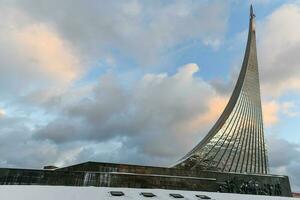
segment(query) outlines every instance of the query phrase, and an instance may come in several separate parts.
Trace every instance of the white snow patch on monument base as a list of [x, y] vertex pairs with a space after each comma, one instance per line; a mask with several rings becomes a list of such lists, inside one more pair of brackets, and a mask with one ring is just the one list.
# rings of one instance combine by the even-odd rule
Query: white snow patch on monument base
[[[176, 198], [170, 196], [171, 193], [180, 194], [184, 196], [183, 200], [197, 200], [201, 199], [195, 196], [198, 195], [206, 195], [210, 197], [215, 200], [254, 200], [278, 200], [293, 199], [295, 198], [283, 197], [266, 196], [254, 195], [234, 194], [220, 193], [192, 191], [171, 190], [157, 189], [145, 189], [123, 188], [95, 187], [82, 187], [60, 186], [36, 186], [28, 185], [24, 186], [18, 185], [8, 185], [6, 186], [0, 186], [0, 199], [3, 200], [107, 200], [111, 199], [114, 200], [127, 200], [136, 199], [140, 200], [144, 199], [167, 200], [171, 200]], [[112, 191], [120, 191], [124, 193], [124, 196], [113, 196], [109, 193]], [[145, 197], [141, 195], [141, 192], [149, 192], [153, 193], [156, 197]]]

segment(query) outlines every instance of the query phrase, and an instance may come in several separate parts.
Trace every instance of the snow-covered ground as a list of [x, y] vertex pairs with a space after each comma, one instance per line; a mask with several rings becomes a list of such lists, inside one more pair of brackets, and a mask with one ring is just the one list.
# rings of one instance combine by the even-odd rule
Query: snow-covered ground
[[[93, 187], [79, 187], [57, 186], [24, 186], [11, 185], [7, 186], [0, 186], [0, 200], [111, 200], [127, 200], [136, 199], [141, 200], [145, 199], [166, 200], [172, 200], [176, 199], [168, 194], [173, 193], [180, 194], [185, 197], [180, 199], [191, 200], [197, 200], [201, 199], [195, 196], [195, 195], [199, 194], [206, 195], [216, 200], [271, 200], [276, 200], [295, 199], [293, 198], [279, 197], [243, 195], [237, 194], [214, 193], [210, 192], [184, 191], [173, 190], [153, 189], [144, 189], [122, 188]], [[120, 197], [111, 196], [110, 191], [122, 191], [125, 195]], [[143, 197], [140, 193], [142, 192], [150, 192], [156, 195], [155, 197]]]

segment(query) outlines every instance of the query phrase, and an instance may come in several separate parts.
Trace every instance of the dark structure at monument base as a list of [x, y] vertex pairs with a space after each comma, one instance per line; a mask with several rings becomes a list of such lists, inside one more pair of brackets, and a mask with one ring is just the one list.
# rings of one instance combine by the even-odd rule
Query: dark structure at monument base
[[268, 195], [277, 196], [291, 196], [291, 191], [288, 177], [286, 176], [251, 174], [227, 173], [222, 172], [191, 170], [184, 170], [172, 168], [155, 167], [134, 165], [105, 163], [91, 162], [88, 162], [67, 167], [50, 170], [14, 169], [4, 168], [0, 169], [0, 185], [53, 185], [76, 186], [114, 187], [141, 188], [156, 188], [165, 189], [188, 190], [218, 192]]

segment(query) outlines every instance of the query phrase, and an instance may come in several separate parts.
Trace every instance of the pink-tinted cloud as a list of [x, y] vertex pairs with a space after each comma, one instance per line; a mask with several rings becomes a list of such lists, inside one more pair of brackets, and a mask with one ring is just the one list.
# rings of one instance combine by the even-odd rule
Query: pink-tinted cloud
[[19, 48], [23, 55], [26, 56], [33, 66], [32, 65], [32, 70], [35, 70], [49, 77], [58, 81], [67, 83], [77, 78], [80, 74], [80, 63], [78, 58], [73, 54], [72, 50], [64, 40], [53, 30], [43, 24], [32, 24], [21, 29], [16, 32], [15, 37], [16, 41], [19, 45]]
[[0, 108], [0, 118], [4, 117], [6, 114], [5, 110], [2, 108]]
[[279, 119], [278, 116], [279, 112], [278, 114], [280, 108], [280, 104], [275, 101], [265, 101], [262, 103], [263, 115], [263, 120], [266, 127], [269, 127], [277, 123], [278, 123]]
[[0, 73], [0, 95], [11, 96], [22, 95], [26, 95], [30, 92], [47, 89], [47, 91], [54, 90], [61, 90], [71, 85], [73, 81], [81, 77], [83, 70], [81, 63], [81, 57], [78, 57], [76, 52], [70, 43], [61, 37], [57, 31], [48, 24], [36, 21], [27, 14], [15, 8], [6, 8], [0, 7], [0, 17], [5, 18], [0, 29], [0, 58], [1, 62]]

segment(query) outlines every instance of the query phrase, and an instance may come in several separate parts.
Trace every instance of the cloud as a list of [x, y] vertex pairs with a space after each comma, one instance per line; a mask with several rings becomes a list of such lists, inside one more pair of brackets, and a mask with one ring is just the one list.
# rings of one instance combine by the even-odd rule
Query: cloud
[[[26, 123], [24, 119], [19, 117], [13, 117], [15, 118], [8, 117], [0, 118], [0, 164], [9, 167], [23, 166], [25, 167], [36, 166], [44, 164], [48, 159], [51, 160], [53, 159], [55, 153], [50, 145], [48, 145], [43, 142], [34, 142], [31, 138], [31, 131], [29, 127], [25, 125]], [[40, 151], [36, 151], [37, 148]], [[34, 157], [34, 159], [30, 158]]]
[[[188, 64], [178, 69], [174, 75], [162, 74], [146, 74], [142, 79], [138, 80], [130, 90], [123, 87], [113, 74], [107, 74], [101, 77], [99, 82], [94, 88], [92, 94], [86, 95], [91, 98], [79, 98], [78, 101], [63, 108], [63, 112], [59, 117], [42, 127], [36, 132], [35, 137], [40, 140], [50, 140], [57, 144], [64, 144], [79, 141], [84, 141], [101, 142], [114, 140], [116, 138], [123, 138], [127, 142], [121, 145], [126, 149], [135, 148], [137, 152], [136, 155], [143, 154], [149, 156], [165, 158], [165, 163], [176, 159], [185, 152], [189, 150], [192, 145], [206, 134], [207, 130], [210, 126], [214, 117], [218, 114], [212, 102], [216, 103], [222, 108], [226, 101], [221, 97], [219, 97], [212, 87], [206, 82], [201, 79], [193, 76], [199, 69], [196, 64]], [[136, 158], [132, 157], [131, 161], [135, 162]]]
[[262, 72], [262, 88], [264, 93], [277, 96], [288, 92], [289, 91], [293, 91], [298, 92], [300, 88], [300, 83], [299, 78], [300, 72], [298, 54], [300, 50], [300, 29], [298, 25], [300, 18], [300, 4], [288, 4], [282, 6], [276, 10], [262, 22], [260, 29], [258, 30], [259, 46], [259, 54], [261, 55], [260, 60]]
[[0, 58], [1, 62], [0, 73], [0, 86], [1, 90], [0, 94], [7, 99], [10, 96], [16, 97], [16, 94], [20, 95], [25, 95], [30, 91], [47, 88], [47, 90], [64, 88], [80, 76], [81, 72], [80, 59], [78, 59], [68, 42], [62, 39], [58, 33], [45, 24], [36, 22], [24, 12], [11, 8], [4, 8], [0, 6], [1, 17], [6, 19], [0, 28], [0, 41], [1, 45], [0, 50]]
[[[129, 1], [125, 2], [105, 1], [94, 1], [89, 4], [78, 1], [16, 1], [12, 0], [0, 5], [0, 16], [5, 20], [0, 28], [0, 89], [1, 104], [9, 109], [9, 116], [0, 111], [0, 135], [1, 139], [0, 164], [5, 166], [38, 167], [47, 164], [65, 165], [87, 159], [112, 161], [149, 162], [165, 164], [174, 161], [202, 137], [209, 125], [209, 121], [214, 112], [209, 100], [217, 101], [221, 99], [208, 82], [194, 76], [200, 68], [195, 64], [189, 64], [182, 67], [174, 74], [160, 73], [147, 73], [133, 81], [132, 85], [125, 85], [114, 71], [104, 72], [97, 83], [92, 82], [81, 84], [82, 78], [92, 68], [98, 67], [98, 62], [104, 60], [106, 64], [113, 65], [118, 64], [118, 58], [124, 56], [142, 65], [151, 67], [150, 63], [160, 62], [173, 47], [192, 40], [216, 49], [220, 45], [225, 32], [228, 13], [228, 4], [219, 1], [199, 2], [194, 1], [152, 2]], [[201, 118], [201, 113], [207, 113], [205, 118]], [[118, 66], [118, 70], [123, 68]], [[118, 155], [122, 151], [122, 156]]]
[[227, 104], [229, 99], [228, 97], [221, 96], [217, 96], [212, 98], [211, 98], [208, 103], [208, 111], [204, 113], [200, 113], [199, 116], [196, 117], [188, 122], [187, 124], [190, 130], [190, 131], [195, 130], [199, 130], [200, 128], [200, 126], [204, 126], [205, 124], [209, 125], [213, 123], [211, 122], [216, 122], [219, 117]]
[[286, 115], [290, 117], [295, 117], [299, 116], [299, 111], [297, 110], [299, 110], [295, 102], [291, 101], [287, 101], [289, 102], [284, 102], [282, 105], [282, 112]]
[[281, 101], [277, 99], [275, 99], [267, 101], [265, 100], [262, 102], [263, 116], [264, 123], [267, 128], [269, 128], [279, 123], [281, 119], [279, 118], [283, 117], [287, 117], [291, 118], [296, 117], [299, 115], [298, 109], [296, 105], [293, 101]]
[[188, 0], [183, 2], [179, 1], [164, 2], [158, 1], [140, 1], [132, 0], [124, 2], [120, 1], [93, 1], [88, 4], [78, 0], [74, 1], [68, 0], [62, 2], [58, 0], [38, 2], [30, 0], [28, 1], [17, 1], [9, 5], [20, 9], [35, 19], [53, 27], [67, 40], [75, 46], [85, 60], [89, 62], [93, 61], [95, 62], [111, 53], [116, 49], [122, 54], [133, 58], [144, 65], [147, 64], [157, 62], [163, 58], [172, 47], [192, 39], [214, 48], [219, 46], [226, 29], [226, 23], [228, 15], [228, 4], [222, 1], [196, 1]]
[[265, 101], [262, 103], [263, 115], [263, 119], [264, 123], [267, 127], [270, 126], [274, 125], [274, 124], [278, 123], [279, 119], [279, 113], [280, 107], [279, 103], [273, 100], [274, 101]]
[[52, 30], [43, 24], [34, 24], [23, 28], [16, 33], [16, 41], [19, 45], [20, 51], [22, 51], [22, 55], [25, 55], [30, 61], [32, 65], [34, 65], [36, 71], [40, 71], [50, 77], [58, 81], [69, 82], [73, 80], [79, 76], [79, 62], [76, 56], [72, 54], [71, 50], [63, 40]]
[[[275, 136], [276, 137], [270, 137], [268, 138], [268, 142], [270, 158], [270, 163], [272, 167], [280, 167], [287, 166], [293, 163], [294, 162], [300, 162], [299, 156], [300, 150], [299, 152], [300, 145], [295, 143], [288, 142], [287, 140], [282, 139]], [[283, 149], [285, 151], [285, 155], [283, 158], [282, 153]]]
[[0, 109], [0, 118], [4, 117], [6, 114], [5, 110], [1, 108]]
[[[299, 191], [300, 189], [300, 181], [299, 183], [300, 176], [299, 172], [300, 160], [299, 156], [300, 152], [300, 144], [298, 143], [292, 143], [284, 139], [279, 138], [276, 136], [272, 135], [270, 138], [269, 136], [267, 142], [269, 149], [268, 149], [270, 165], [271, 173], [275, 174], [279, 174], [288, 175], [291, 182], [292, 190], [295, 191]], [[284, 157], [283, 155], [284, 152]]]

